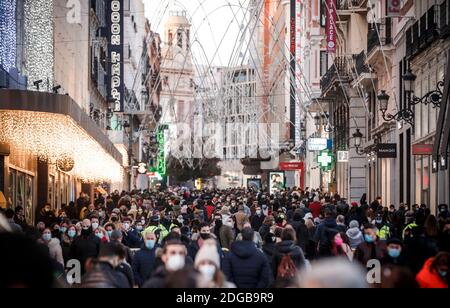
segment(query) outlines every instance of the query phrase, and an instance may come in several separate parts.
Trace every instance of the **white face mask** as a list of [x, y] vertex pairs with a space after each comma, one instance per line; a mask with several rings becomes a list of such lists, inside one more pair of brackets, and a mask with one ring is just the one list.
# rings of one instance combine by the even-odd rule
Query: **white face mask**
[[126, 231], [127, 230], [130, 228], [130, 224], [126, 223], [124, 223], [124, 227]]
[[180, 255], [172, 255], [171, 257], [170, 255], [166, 263], [166, 269], [173, 272], [177, 271], [183, 268], [185, 264], [185, 257]]
[[216, 272], [216, 268], [215, 266], [210, 264], [206, 264], [199, 267], [199, 271], [203, 274], [204, 277], [208, 279], [208, 281], [212, 281]]
[[94, 230], [98, 228], [99, 226], [99, 224], [97, 223], [92, 223], [92, 229]]

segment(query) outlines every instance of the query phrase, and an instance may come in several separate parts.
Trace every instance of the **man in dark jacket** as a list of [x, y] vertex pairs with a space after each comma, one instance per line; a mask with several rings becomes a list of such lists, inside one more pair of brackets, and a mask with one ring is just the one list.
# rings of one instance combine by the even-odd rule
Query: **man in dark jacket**
[[232, 229], [230, 226], [223, 224], [222, 216], [219, 212], [215, 214], [214, 223], [214, 227], [212, 231], [211, 232], [216, 235], [218, 242], [221, 247], [229, 250], [231, 247], [231, 245], [234, 240], [234, 234]]
[[44, 207], [40, 212], [38, 216], [37, 221], [43, 221], [46, 227], [50, 227], [56, 220], [56, 216], [54, 212], [51, 209], [51, 205], [47, 203], [44, 206]]
[[163, 254], [161, 258], [164, 265], [163, 265], [156, 269], [151, 279], [146, 282], [143, 286], [143, 288], [163, 288], [165, 284], [166, 279], [170, 273], [176, 272], [186, 268], [187, 266], [186, 264], [187, 252], [186, 248], [182, 242], [178, 240], [171, 240], [166, 242], [164, 247]]
[[354, 261], [360, 262], [364, 267], [367, 266], [368, 261], [374, 259], [381, 260], [387, 255], [387, 250], [385, 242], [379, 240], [376, 234], [376, 227], [371, 224], [366, 224], [364, 227], [364, 242], [359, 245], [356, 250], [354, 256]]
[[159, 239], [157, 234], [151, 232], [147, 232], [144, 237], [144, 243], [141, 248], [134, 256], [132, 262], [132, 266], [136, 283], [140, 287], [152, 276], [153, 270], [155, 265], [157, 244]]
[[309, 241], [309, 233], [307, 228], [301, 215], [301, 213], [299, 209], [295, 211], [293, 216], [293, 220], [291, 224], [295, 231], [296, 237], [296, 242], [299, 247], [300, 247], [304, 252]]
[[138, 248], [142, 245], [142, 241], [138, 231], [133, 227], [131, 226], [132, 222], [132, 218], [127, 217], [123, 219], [122, 229], [123, 235], [123, 244], [130, 248]]
[[253, 241], [254, 235], [254, 231], [250, 228], [244, 228], [242, 231], [242, 241], [237, 241], [232, 244], [231, 252], [226, 255], [223, 264], [223, 271], [230, 282], [232, 282], [239, 288], [268, 288], [272, 282], [271, 272], [269, 263], [266, 257], [261, 251], [257, 249]]
[[266, 216], [262, 213], [262, 210], [260, 206], [257, 206], [256, 209], [255, 214], [251, 216], [250, 222], [251, 220], [251, 225], [254, 231], [258, 231], [261, 227], [263, 223]]
[[319, 251], [321, 247], [321, 246], [326, 247], [328, 247], [328, 242], [327, 233], [326, 231], [330, 229], [336, 230], [337, 229], [337, 225], [336, 221], [334, 217], [334, 213], [331, 208], [327, 208], [325, 211], [325, 218], [323, 222], [317, 227], [314, 236], [314, 242], [316, 242], [319, 246]]
[[92, 231], [91, 222], [88, 218], [82, 221], [82, 228], [81, 235], [74, 240], [71, 247], [71, 258], [76, 259], [80, 261], [83, 274], [85, 271], [85, 265], [86, 261], [90, 258], [95, 258], [98, 256], [100, 247], [101, 240], [97, 237], [96, 237]]
[[81, 286], [83, 288], [128, 288], [132, 287], [129, 283], [125, 275], [115, 269], [119, 266], [120, 260], [120, 254], [123, 253], [122, 249], [118, 243], [108, 243], [102, 245], [97, 259], [94, 263], [93, 267], [88, 273], [83, 276]]

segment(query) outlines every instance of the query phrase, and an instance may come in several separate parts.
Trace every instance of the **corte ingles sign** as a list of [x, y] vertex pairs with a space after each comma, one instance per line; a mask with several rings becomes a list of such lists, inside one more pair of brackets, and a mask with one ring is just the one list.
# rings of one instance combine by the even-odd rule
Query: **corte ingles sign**
[[326, 0], [327, 2], [327, 23], [326, 27], [327, 45], [327, 49], [328, 53], [336, 53], [336, 20], [337, 16], [336, 7], [336, 0]]
[[108, 9], [107, 14], [108, 42], [109, 42], [108, 49], [108, 75], [107, 79], [108, 91], [108, 99], [114, 101], [114, 112], [124, 112], [124, 69], [123, 65], [124, 47], [124, 0], [107, 0]]

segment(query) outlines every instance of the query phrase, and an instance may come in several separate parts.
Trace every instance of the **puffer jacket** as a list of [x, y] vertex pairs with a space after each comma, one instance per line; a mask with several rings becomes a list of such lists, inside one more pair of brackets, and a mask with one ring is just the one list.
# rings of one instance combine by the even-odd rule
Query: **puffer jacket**
[[223, 264], [223, 271], [229, 281], [234, 283], [239, 288], [268, 288], [272, 282], [271, 272], [269, 263], [264, 253], [257, 249], [255, 245], [252, 241], [237, 241], [232, 244], [230, 253], [225, 256]]
[[41, 239], [38, 240], [39, 243], [47, 246], [49, 250], [50, 257], [57, 261], [59, 263], [64, 266], [64, 260], [62, 252], [62, 247], [61, 247], [59, 239], [55, 238], [53, 238], [48, 242], [46, 242]]

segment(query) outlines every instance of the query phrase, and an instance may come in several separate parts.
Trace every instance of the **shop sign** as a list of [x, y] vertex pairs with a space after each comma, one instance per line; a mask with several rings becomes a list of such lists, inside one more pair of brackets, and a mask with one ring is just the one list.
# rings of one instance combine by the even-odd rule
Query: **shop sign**
[[397, 158], [397, 144], [378, 144], [377, 149], [377, 154], [378, 158]]

